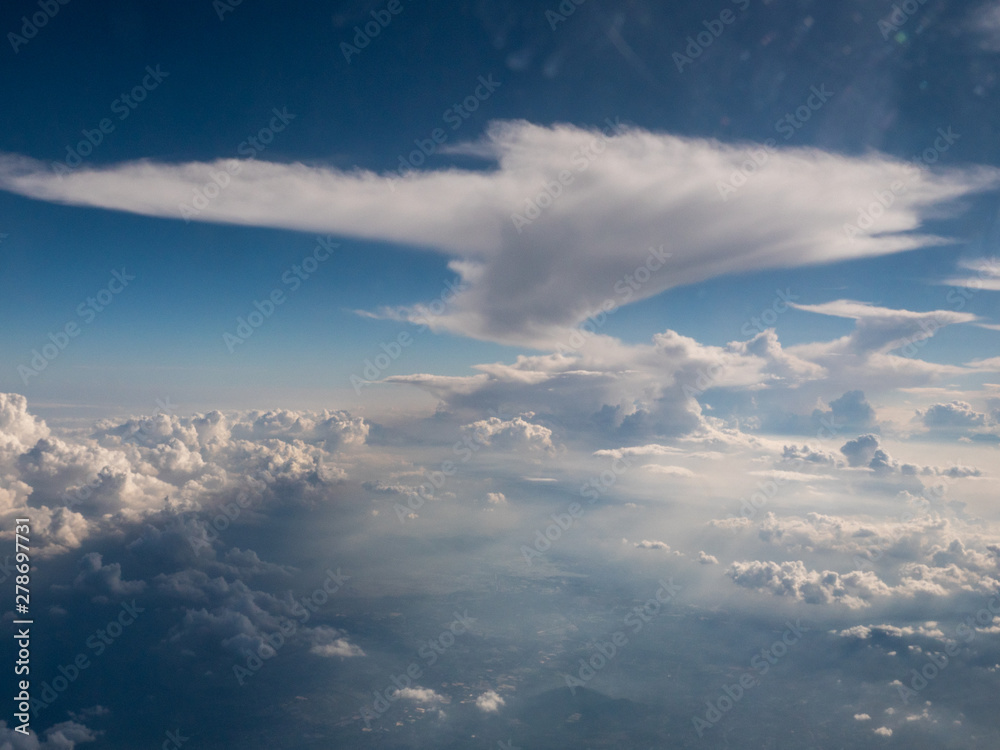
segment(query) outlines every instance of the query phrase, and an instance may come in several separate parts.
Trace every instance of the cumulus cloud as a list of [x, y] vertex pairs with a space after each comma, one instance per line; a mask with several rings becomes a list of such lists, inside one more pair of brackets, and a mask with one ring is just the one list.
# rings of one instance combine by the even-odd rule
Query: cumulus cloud
[[504, 699], [495, 691], [491, 690], [479, 695], [476, 699], [476, 706], [485, 713], [496, 713], [505, 703]]
[[45, 739], [41, 740], [34, 730], [30, 730], [27, 736], [15, 731], [14, 728], [8, 728], [5, 721], [0, 720], [0, 747], [4, 750], [72, 750], [81, 744], [96, 741], [97, 734], [84, 725], [73, 721], [61, 722], [44, 731]]
[[[615, 284], [642, 267], [651, 268], [649, 253], [668, 237], [667, 257], [628, 298], [628, 302], [726, 273], [805, 265], [894, 253], [942, 241], [916, 233], [926, 216], [954, 200], [997, 184], [997, 172], [985, 168], [943, 171], [920, 170], [884, 156], [845, 157], [810, 148], [778, 149], [753, 177], [754, 187], [723, 199], [718, 188], [745, 162], [750, 144], [733, 145], [621, 127], [604, 134], [567, 125], [545, 127], [518, 121], [493, 123], [473, 152], [496, 160], [494, 171], [445, 170], [417, 172], [391, 181], [372, 172], [245, 160], [224, 191], [195, 216], [196, 220], [321, 232], [432, 249], [446, 255], [464, 283], [444, 314], [434, 318], [433, 326], [471, 336], [511, 343], [548, 342], [616, 296]], [[104, 167], [82, 167], [69, 175], [57, 176], [43, 163], [21, 156], [0, 157], [0, 188], [37, 199], [181, 219], [178, 207], [227, 163], [162, 164], [147, 160]], [[843, 228], [853, 216], [845, 207], [898, 181], [908, 184], [876, 224], [850, 238]], [[511, 217], [533, 214], [534, 199], [565, 170], [575, 174], [575, 181], [526, 227]], [[389, 313], [417, 319], [425, 313], [419, 306]]]
[[23, 451], [33, 446], [40, 440], [49, 436], [50, 432], [48, 427], [41, 421], [29, 413], [26, 398], [22, 395], [14, 393], [0, 393], [0, 450], [6, 452]]
[[879, 447], [879, 437], [870, 433], [851, 440], [841, 446], [840, 451], [847, 459], [849, 465], [853, 467], [868, 466], [874, 458]]
[[[575, 348], [545, 355], [519, 356], [513, 364], [496, 363], [477, 365], [478, 375], [455, 377], [421, 374], [387, 377], [386, 383], [417, 385], [445, 403], [450, 412], [480, 411], [482, 406], [506, 404], [534, 416], [531, 421], [557, 425], [574, 434], [595, 435], [626, 443], [699, 433], [707, 440], [726, 440], [726, 432], [705, 417], [697, 397], [709, 389], [729, 389], [750, 394], [760, 392], [762, 381], [770, 386], [796, 385], [795, 377], [813, 377], [809, 371], [792, 376], [786, 368], [780, 376], [770, 368], [776, 353], [750, 351], [738, 341], [723, 347], [705, 345], [669, 330], [653, 335], [649, 344], [627, 344], [603, 334], [590, 334]], [[493, 431], [507, 427], [494, 417], [474, 427], [486, 439], [491, 439]], [[730, 430], [729, 437], [745, 442], [749, 437]]]
[[[372, 647], [355, 645], [357, 632], [373, 633], [358, 617], [340, 618], [333, 611], [292, 610], [311, 582], [288, 578], [290, 568], [269, 563], [252, 550], [228, 546], [207, 520], [226, 507], [239, 509], [241, 525], [265, 539], [270, 533], [266, 518], [288, 518], [283, 503], [321, 497], [326, 503], [302, 522], [336, 515], [345, 545], [321, 535], [321, 550], [307, 549], [301, 558], [366, 546], [363, 560], [387, 559], [390, 579], [435, 568], [436, 555], [448, 554], [448, 520], [435, 524], [432, 545], [391, 518], [369, 516], [371, 502], [393, 503], [410, 491], [405, 484], [438, 450], [421, 443], [412, 452], [399, 442], [383, 452], [367, 449], [365, 424], [345, 414], [272, 411], [144, 418], [103, 423], [98, 430], [57, 437], [35, 419], [22, 420], [28, 440], [8, 441], [0, 472], [15, 479], [10, 492], [22, 508], [31, 496], [59, 499], [61, 486], [87, 488], [88, 522], [80, 537], [129, 525], [131, 543], [116, 555], [112, 535], [102, 536], [101, 552], [84, 555], [79, 569], [65, 578], [80, 595], [116, 597], [142, 589], [148, 610], [170, 615], [162, 628], [151, 628], [179, 658], [206, 655], [205, 668], [221, 674], [277, 642], [277, 634], [284, 632], [288, 659], [344, 674], [376, 674], [362, 667]], [[684, 463], [698, 468], [697, 481], [683, 480], [689, 506], [667, 520], [654, 510], [662, 493], [663, 475], [637, 471], [615, 487], [616, 502], [594, 511], [594, 535], [634, 540], [634, 561], [659, 565], [678, 556], [663, 539], [684, 531], [684, 513], [713, 513], [705, 497], [735, 497], [734, 488], [762, 480], [786, 483], [787, 494], [822, 493], [823, 513], [720, 521], [747, 529], [739, 541], [776, 554], [775, 561], [732, 562], [732, 552], [695, 532], [700, 545], [719, 551], [727, 566], [699, 570], [709, 580], [729, 568], [730, 585], [811, 604], [861, 609], [885, 599], [995, 590], [998, 556], [985, 529], [977, 536], [969, 526], [931, 516], [899, 523], [843, 515], [841, 490], [822, 483], [848, 475], [859, 484], [874, 484], [867, 475], [843, 469], [851, 450], [839, 454], [745, 434], [709, 415], [699, 415], [698, 428], [671, 441], [562, 447], [560, 422], [527, 410], [516, 417], [465, 418], [441, 409], [433, 419], [482, 447], [478, 457], [499, 462], [504, 451], [513, 454], [510, 472], [470, 463], [454, 479], [454, 507], [429, 502], [425, 517], [476, 511], [475, 534], [462, 533], [462, 553], [479, 543], [509, 550], [505, 533], [529, 539], [517, 519], [548, 512], [546, 493], [577, 493], [580, 479], [628, 462]], [[451, 698], [415, 685], [398, 696], [412, 708], [436, 710], [450, 700], [465, 700], [484, 720], [506, 708], [501, 694], [468, 684]], [[875, 547], [883, 554], [876, 571], [846, 571], [847, 558]], [[544, 454], [549, 483], [526, 483], [524, 462]], [[340, 459], [352, 480], [340, 484], [323, 480], [320, 465]], [[662, 351], [700, 353], [678, 337], [662, 337]], [[653, 346], [642, 351], [650, 374], [668, 358]], [[887, 626], [865, 624], [855, 637], [893, 637]], [[719, 558], [694, 546], [690, 564], [719, 565]], [[593, 549], [588, 539], [566, 534], [562, 550]], [[870, 466], [880, 448], [876, 438], [857, 448]], [[299, 565], [300, 556], [278, 541], [269, 551]], [[749, 355], [733, 354], [734, 378], [742, 379]], [[865, 416], [860, 393], [838, 403]], [[908, 499], [882, 498], [892, 514], [906, 510]], [[635, 500], [622, 528], [614, 528], [626, 500]], [[406, 557], [415, 540], [428, 556]], [[386, 547], [368, 542], [376, 525]], [[450, 558], [437, 569], [462, 572]], [[193, 460], [163, 461], [164, 451]], [[928, 623], [913, 637], [934, 637]], [[982, 481], [955, 482], [953, 486], [987, 485]], [[503, 521], [484, 530], [483, 519]], [[707, 538], [719, 532], [699, 525]], [[336, 429], [319, 428], [334, 417]], [[384, 576], [376, 570], [364, 586]], [[629, 554], [630, 541], [615, 548]], [[459, 498], [484, 498], [470, 505]], [[703, 481], [709, 494], [697, 494]]]
[[640, 549], [646, 549], [668, 551], [671, 549], [669, 545], [661, 541], [655, 540], [643, 540], [639, 542], [635, 542], [633, 546]]
[[893, 732], [892, 730], [886, 727], [879, 727], [874, 730], [874, 733], [881, 736], [890, 737], [892, 736]]
[[531, 450], [550, 451], [554, 450], [551, 429], [528, 421], [535, 416], [532, 411], [509, 420], [504, 420], [499, 417], [492, 417], [464, 426], [463, 431], [481, 445], [491, 446], [501, 450], [515, 450], [523, 447]]
[[225, 414], [217, 411], [191, 417], [182, 417], [164, 413], [118, 421], [105, 420], [97, 424], [94, 436], [103, 446], [114, 447], [135, 445], [147, 449], [170, 444], [176, 441], [193, 450], [211, 452], [224, 449], [230, 443], [240, 440], [258, 442], [268, 440], [319, 445], [331, 451], [364, 444], [368, 436], [370, 427], [362, 418], [353, 417], [347, 412], [325, 410], [321, 412], [297, 411], [281, 409], [264, 412], [258, 411], [236, 412]]
[[[770, 512], [759, 524], [759, 539], [794, 553], [843, 553], [851, 555], [854, 565], [863, 567], [877, 560], [882, 567], [896, 566], [895, 577], [899, 580], [893, 592], [907, 595], [922, 590], [938, 594], [964, 587], [987, 590], [996, 574], [1000, 547], [994, 534], [966, 520], [946, 518], [940, 515], [925, 500], [914, 507], [924, 509], [919, 516], [908, 512], [899, 519], [883, 520], [866, 517], [841, 516], [811, 512], [802, 517], [794, 516], [779, 517]], [[905, 501], [913, 497], [903, 491], [898, 500]]]
[[830, 401], [828, 412], [814, 411], [813, 418], [817, 426], [828, 423], [839, 429], [854, 430], [861, 430], [875, 426], [876, 421], [874, 410], [866, 400], [863, 392], [859, 390], [845, 392], [840, 398]]
[[738, 586], [790, 597], [811, 604], [842, 604], [853, 609], [866, 607], [874, 597], [888, 595], [892, 590], [871, 571], [853, 571], [843, 574], [828, 570], [820, 571], [807, 569], [803, 561], [792, 561], [781, 563], [766, 561], [751, 561], [747, 562], [734, 562], [727, 573]]
[[987, 415], [976, 411], [968, 402], [956, 400], [949, 403], [937, 403], [924, 410], [919, 410], [915, 413], [927, 428], [967, 428], [983, 426], [987, 421]]
[[[319, 487], [342, 480], [346, 474], [338, 464], [344, 456], [364, 449], [370, 425], [346, 412], [214, 412], [183, 417], [171, 414], [100, 421], [92, 432], [56, 435], [43, 422], [30, 414], [24, 396], [0, 393], [0, 516], [16, 516], [31, 507], [34, 540], [39, 554], [50, 555], [78, 547], [85, 538], [122, 522], [137, 521], [164, 510], [183, 511], [204, 509], [216, 503], [234, 502], [240, 493], [263, 493], [280, 480], [286, 502], [315, 496]], [[84, 564], [98, 567], [83, 571], [76, 584], [96, 595], [123, 595], [129, 584], [116, 578], [115, 564], [103, 567], [99, 558], [88, 557]]]
[[[830, 400], [827, 394], [832, 389], [824, 386], [822, 393], [813, 389], [808, 389], [809, 396], [817, 395], [820, 402], [829, 401], [812, 410], [811, 414], [801, 413], [804, 403], [795, 403], [791, 406], [798, 411], [787, 411], [787, 400], [802, 384], [819, 383], [832, 377], [832, 387], [837, 388], [842, 379], [838, 374], [840, 368], [835, 361], [827, 359], [824, 365], [811, 362], [807, 363], [816, 370], [809, 373], [802, 372], [799, 376], [789, 380], [786, 388], [758, 398], [758, 403], [767, 408], [760, 409], [761, 427], [767, 431], [788, 434], [805, 434], [816, 435], [835, 434], [845, 431], [879, 431], [875, 410], [866, 399], [863, 390], [851, 390], [843, 393], [837, 398]], [[817, 347], [810, 356], [825, 356], [821, 348]], [[797, 357], [802, 363], [808, 360]]]
[[321, 626], [311, 629], [309, 636], [311, 642], [310, 653], [325, 657], [337, 657], [346, 658], [364, 656], [365, 652], [358, 646], [349, 642], [341, 631], [325, 626]]
[[[648, 343], [628, 344], [597, 331], [556, 344], [551, 354], [518, 356], [513, 363], [476, 364], [477, 375], [445, 376], [423, 373], [387, 377], [385, 383], [416, 386], [440, 400], [448, 413], [463, 414], [480, 413], [481, 407], [504, 405], [519, 412], [537, 415], [530, 421], [563, 428], [569, 434], [616, 441], [619, 446], [690, 436], [730, 446], [757, 438], [746, 431], [760, 429], [768, 433], [820, 435], [879, 430], [875, 412], [860, 388], [845, 390], [844, 384], [869, 384], [872, 388], [912, 387], [972, 371], [965, 367], [927, 362], [906, 351], [907, 357], [892, 350], [930, 336], [945, 324], [974, 321], [976, 316], [950, 311], [919, 313], [843, 301], [801, 308], [858, 319], [853, 334], [834, 340], [783, 348], [772, 329], [745, 340], [720, 346], [706, 345], [669, 329], [653, 335]], [[789, 455], [788, 460], [832, 460], [819, 455]], [[895, 470], [887, 456], [882, 457], [885, 471]]]
[[885, 624], [866, 626], [860, 625], [838, 631], [830, 631], [836, 636], [846, 638], [855, 638], [861, 640], [871, 639], [873, 635], [894, 638], [906, 638], [914, 636], [920, 636], [924, 638], [937, 640], [944, 639], [945, 634], [938, 626], [938, 622], [930, 621], [916, 626], [896, 626]]
[[[992, 533], [966, 521], [947, 519], [925, 508], [922, 516], [891, 520], [836, 516], [810, 512], [804, 517], [767, 515], [759, 524], [758, 536], [762, 541], [779, 546], [790, 553], [828, 556], [834, 554], [849, 555], [851, 571], [810, 570], [803, 561], [775, 562], [766, 561], [734, 562], [727, 573], [737, 585], [817, 604], [843, 603], [852, 608], [865, 607], [876, 598], [896, 597], [906, 599], [918, 596], [942, 597], [964, 591], [991, 592], [998, 586], [998, 561], [1000, 546]], [[886, 632], [889, 626], [857, 626], [844, 631], [840, 635], [867, 639], [873, 631]], [[896, 631], [896, 635], [915, 632], [932, 637], [941, 633], [933, 629], [936, 623], [927, 623], [923, 630]]]
[[449, 702], [447, 698], [429, 688], [413, 687], [408, 687], [398, 690], [396, 695], [400, 699], [412, 701], [417, 703], [426, 704], [442, 703]]
[[879, 436], [872, 434], [866, 434], [845, 443], [840, 449], [841, 453], [848, 459], [848, 464], [853, 467], [867, 467], [877, 474], [885, 474], [892, 473], [899, 469], [909, 474], [917, 473], [918, 468], [911, 465], [902, 467], [884, 450], [879, 447]]
[[850, 628], [839, 631], [835, 631], [834, 634], [840, 637], [849, 637], [856, 638], [860, 640], [864, 640], [869, 638], [872, 632], [872, 628], [866, 626], [858, 625]]
[[867, 468], [876, 474], [884, 476], [898, 473], [906, 477], [925, 476], [945, 476], [951, 478], [976, 477], [982, 476], [982, 471], [976, 467], [957, 464], [950, 467], [943, 467], [931, 465], [919, 465], [911, 463], [900, 463], [880, 447], [880, 438], [873, 434], [866, 434], [846, 442], [839, 450], [848, 460], [848, 465], [856, 468], [860, 467]]
[[369, 433], [369, 425], [361, 419], [342, 411], [332, 412], [328, 410], [320, 413], [297, 412], [286, 410], [273, 410], [265, 413], [254, 411], [241, 414], [231, 427], [230, 432], [233, 437], [254, 440], [272, 438], [284, 440], [301, 440], [305, 442], [320, 443], [328, 450], [333, 451], [349, 446], [364, 445]]

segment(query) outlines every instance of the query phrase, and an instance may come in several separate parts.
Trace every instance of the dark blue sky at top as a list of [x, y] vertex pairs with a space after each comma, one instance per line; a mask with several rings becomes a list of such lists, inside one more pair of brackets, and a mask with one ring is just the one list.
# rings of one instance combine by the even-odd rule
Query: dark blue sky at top
[[[591, 126], [612, 115], [645, 128], [732, 140], [773, 138], [776, 119], [802, 103], [811, 85], [826, 84], [838, 94], [836, 111], [795, 141], [854, 153], [873, 148], [905, 157], [920, 150], [937, 125], [961, 125], [962, 143], [956, 149], [966, 160], [994, 163], [998, 152], [991, 125], [994, 55], [974, 53], [976, 38], [957, 33], [973, 4], [939, 2], [939, 19], [918, 35], [915, 21], [901, 26], [906, 41], [883, 40], [877, 25], [891, 4], [751, 3], [745, 13], [732, 3], [585, 2], [553, 30], [544, 13], [559, 3], [402, 3], [402, 12], [348, 65], [340, 49], [383, 3], [315, 3], [286, 6], [245, 1], [220, 18], [210, 2], [140, 7], [126, 2], [68, 3], [16, 55], [5, 46], [3, 149], [52, 160], [84, 129], [108, 114], [113, 100], [139, 82], [147, 65], [161, 65], [169, 81], [116, 128], [115, 136], [91, 158], [96, 163], [147, 157], [175, 161], [208, 159], [235, 153], [238, 143], [261, 126], [273, 106], [286, 107], [297, 115], [296, 126], [268, 149], [267, 158], [384, 168], [441, 120], [441, 112], [471, 93], [478, 75], [493, 73], [503, 84], [500, 94], [472, 118], [462, 137], [475, 138], [477, 126], [492, 118], [523, 118], [539, 123], [568, 122]], [[735, 11], [736, 23], [679, 75], [671, 57], [723, 9]], [[0, 16], [4, 33], [20, 31], [22, 15], [39, 9], [36, 3], [11, 3]]]
[[[584, 2], [553, 29], [546, 13], [559, 3], [401, 2], [402, 11], [348, 64], [341, 49], [385, 2], [278, 3], [245, 0], [221, 18], [211, 1], [145, 5], [71, 0], [16, 55], [7, 41], [0, 50], [0, 151], [57, 162], [105, 117], [115, 125], [86, 162], [97, 165], [147, 158], [165, 162], [235, 158], [242, 143], [284, 108], [296, 117], [257, 158], [389, 171], [435, 128], [444, 127], [450, 143], [473, 141], [494, 118], [599, 126], [609, 117], [647, 129], [731, 141], [766, 141], [859, 155], [873, 149], [909, 159], [933, 142], [937, 129], [950, 127], [961, 136], [947, 154], [948, 165], [1000, 163], [995, 127], [997, 61], [967, 24], [975, 4], [928, 2], [922, 8], [933, 24], [910, 19], [887, 41], [877, 25], [892, 10], [889, 3], [758, 2], [732, 3]], [[221, 333], [314, 245], [313, 237], [292, 232], [172, 221], [42, 203], [5, 193], [0, 195], [0, 268], [3, 366], [0, 386], [50, 401], [101, 402], [112, 385], [119, 405], [148, 403], [170, 389], [190, 392], [198, 405], [265, 378], [304, 392], [347, 388], [347, 377], [403, 324], [360, 318], [350, 311], [434, 299], [451, 273], [443, 256], [346, 239], [340, 252], [235, 359], [220, 345]], [[769, 301], [775, 287], [796, 284], [813, 304], [842, 296], [912, 309], [944, 307], [945, 289], [920, 283], [953, 271], [956, 258], [993, 253], [995, 200], [986, 196], [945, 229], [968, 243], [824, 268], [726, 278], [675, 291], [623, 310], [606, 331], [634, 342], [669, 327], [712, 344], [739, 338], [739, 322]], [[15, 368], [122, 264], [141, 278], [60, 362], [25, 389]], [[463, 373], [473, 363], [512, 358], [508, 347], [429, 334], [397, 372]], [[846, 332], [850, 322], [793, 312], [784, 317], [778, 332], [789, 343]], [[672, 57], [726, 8], [737, 21], [681, 72]], [[776, 121], [805, 102], [812, 87], [825, 85], [836, 94], [787, 141], [775, 130]], [[479, 76], [492, 76], [502, 84], [457, 130], [442, 123], [445, 111], [474, 92]], [[169, 74], [124, 120], [112, 110], [115, 100], [141, 82], [149, 65]], [[0, 31], [20, 33], [23, 15], [38, 12], [37, 3], [15, 2], [0, 9]], [[488, 162], [436, 153], [423, 167], [490, 168]], [[956, 360], [975, 352], [987, 333], [952, 338]], [[905, 282], [866, 291], [867, 282], [894, 274]]]

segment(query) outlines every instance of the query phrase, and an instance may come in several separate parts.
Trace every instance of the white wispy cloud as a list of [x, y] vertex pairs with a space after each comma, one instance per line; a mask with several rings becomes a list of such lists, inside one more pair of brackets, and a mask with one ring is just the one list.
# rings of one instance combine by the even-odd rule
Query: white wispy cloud
[[[203, 186], [225, 182], [195, 215], [195, 220], [320, 232], [396, 243], [446, 254], [465, 285], [431, 323], [435, 328], [491, 340], [530, 345], [550, 343], [606, 303], [625, 304], [677, 286], [742, 271], [799, 266], [889, 254], [945, 241], [917, 234], [926, 216], [941, 214], [943, 204], [998, 184], [998, 170], [983, 168], [931, 172], [883, 156], [847, 157], [811, 148], [778, 149], [735, 195], [722, 197], [718, 186], [740, 170], [754, 144], [727, 144], [623, 127], [606, 133], [563, 125], [546, 127], [515, 121], [492, 123], [476, 151], [494, 157], [496, 168], [480, 171], [452, 169], [416, 172], [392, 181], [371, 171], [253, 161], [241, 162], [238, 174], [227, 173], [227, 162], [168, 164], [146, 160], [58, 175], [41, 162], [17, 155], [0, 156], [0, 188], [42, 200], [176, 218]], [[907, 185], [877, 219], [852, 237], [844, 228], [882, 192], [897, 183]], [[416, 306], [383, 313], [421, 319], [427, 310]], [[526, 225], [514, 216], [535, 216]]]

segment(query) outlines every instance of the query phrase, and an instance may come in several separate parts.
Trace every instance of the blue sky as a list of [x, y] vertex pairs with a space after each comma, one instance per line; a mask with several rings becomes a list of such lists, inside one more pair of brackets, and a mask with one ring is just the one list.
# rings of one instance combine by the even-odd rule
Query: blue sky
[[[820, 2], [597, 0], [526, 2], [359, 0], [291, 5], [254, 0], [162, 4], [36, 0], [0, 8], [0, 461], [0, 546], [13, 551], [16, 518], [28, 518], [32, 543], [31, 721], [0, 716], [0, 745], [35, 750], [160, 746], [489, 748], [790, 746], [996, 749], [1000, 736], [994, 702], [1000, 665], [1000, 513], [997, 508], [1000, 409], [997, 89], [1000, 84], [1000, 5], [995, 1]], [[112, 621], [123, 629], [100, 653], [87, 644]], [[72, 681], [64, 675], [80, 653], [93, 662]]]

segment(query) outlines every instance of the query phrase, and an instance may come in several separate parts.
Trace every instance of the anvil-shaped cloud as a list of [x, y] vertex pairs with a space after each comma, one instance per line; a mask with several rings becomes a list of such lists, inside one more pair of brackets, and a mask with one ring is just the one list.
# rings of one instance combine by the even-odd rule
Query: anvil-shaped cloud
[[[38, 161], [19, 156], [0, 156], [0, 188], [41, 200], [127, 211], [146, 215], [320, 232], [407, 245], [444, 253], [465, 284], [432, 324], [436, 328], [488, 340], [543, 347], [607, 303], [622, 304], [720, 275], [771, 268], [802, 266], [892, 253], [946, 241], [917, 233], [925, 218], [942, 216], [942, 204], [998, 185], [1000, 170], [985, 168], [929, 172], [878, 154], [850, 158], [811, 148], [767, 150], [753, 144], [728, 144], [616, 126], [604, 132], [563, 125], [548, 127], [515, 121], [493, 123], [480, 143], [468, 146], [465, 151], [496, 160], [494, 170], [439, 169], [388, 179], [370, 171], [254, 161], [171, 164], [140, 161], [58, 175]], [[377, 313], [412, 319], [426, 312], [419, 306]]]

